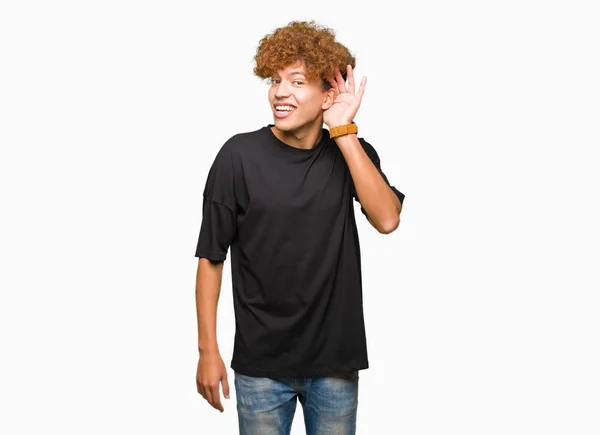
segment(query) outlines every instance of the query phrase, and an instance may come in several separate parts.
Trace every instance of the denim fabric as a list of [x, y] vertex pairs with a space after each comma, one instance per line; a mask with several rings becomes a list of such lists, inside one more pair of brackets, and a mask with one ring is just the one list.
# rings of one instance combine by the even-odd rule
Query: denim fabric
[[234, 371], [234, 384], [236, 393], [240, 435], [289, 435], [296, 407], [297, 396], [303, 408], [306, 435], [354, 435], [356, 431], [356, 421], [358, 401], [358, 369], [349, 373], [319, 377], [279, 377], [275, 378], [246, 376]]

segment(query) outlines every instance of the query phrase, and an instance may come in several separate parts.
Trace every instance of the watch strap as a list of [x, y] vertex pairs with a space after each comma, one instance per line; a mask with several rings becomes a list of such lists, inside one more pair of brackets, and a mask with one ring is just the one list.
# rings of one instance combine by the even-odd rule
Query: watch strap
[[330, 138], [332, 138], [349, 134], [354, 134], [358, 133], [358, 129], [356, 124], [353, 122], [350, 124], [332, 127], [329, 130]]

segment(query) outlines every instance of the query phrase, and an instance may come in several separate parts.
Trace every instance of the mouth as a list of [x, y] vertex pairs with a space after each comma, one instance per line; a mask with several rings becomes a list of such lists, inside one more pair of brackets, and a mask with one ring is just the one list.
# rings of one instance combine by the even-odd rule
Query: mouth
[[284, 105], [275, 105], [274, 108], [274, 113], [277, 118], [285, 118], [291, 115], [296, 109], [294, 106]]

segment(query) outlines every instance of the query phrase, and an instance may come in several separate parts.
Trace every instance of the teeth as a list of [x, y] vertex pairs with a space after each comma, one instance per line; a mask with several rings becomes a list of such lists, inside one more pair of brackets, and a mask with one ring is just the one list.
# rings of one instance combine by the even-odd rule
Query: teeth
[[276, 109], [280, 111], [290, 111], [294, 110], [294, 108], [290, 106], [276, 106]]

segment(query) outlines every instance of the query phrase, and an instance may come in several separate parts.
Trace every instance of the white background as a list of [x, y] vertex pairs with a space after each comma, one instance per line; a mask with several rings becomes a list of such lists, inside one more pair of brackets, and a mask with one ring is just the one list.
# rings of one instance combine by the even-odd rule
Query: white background
[[[218, 341], [228, 371], [232, 397], [221, 414], [196, 392], [197, 336], [194, 294], [197, 259], [194, 255], [201, 218], [202, 190], [212, 160], [223, 143], [235, 133], [253, 130], [272, 122], [266, 84], [252, 74], [253, 57], [260, 38], [290, 21], [314, 19], [336, 31], [337, 38], [357, 55], [356, 76], [369, 78], [357, 121], [361, 135], [376, 147], [388, 180], [406, 195], [399, 228], [389, 236], [376, 233], [356, 207], [363, 259], [363, 285], [370, 368], [360, 372], [358, 434], [376, 434], [579, 434], [600, 434], [600, 376], [598, 148], [600, 144], [600, 17], [592, 1], [319, 2], [222, 2], [105, 0], [101, 1], [5, 1], [0, 8], [0, 179], [1, 183], [0, 432], [6, 434], [236, 434], [238, 427], [231, 361], [234, 327], [229, 257], [226, 263], [218, 314]], [[291, 434], [305, 433], [299, 403]]]

